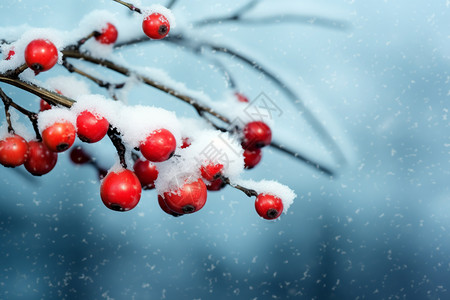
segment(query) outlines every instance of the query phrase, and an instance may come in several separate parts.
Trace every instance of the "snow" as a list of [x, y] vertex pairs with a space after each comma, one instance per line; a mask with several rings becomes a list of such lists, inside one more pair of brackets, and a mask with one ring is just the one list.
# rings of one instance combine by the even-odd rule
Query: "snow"
[[49, 88], [51, 90], [55, 91], [55, 92], [59, 91], [63, 95], [67, 97], [72, 99], [76, 99], [82, 95], [87, 95], [91, 93], [88, 86], [86, 82], [73, 76], [55, 76], [57, 77], [52, 77], [48, 79], [45, 83]]
[[41, 112], [38, 113], [38, 128], [41, 133], [48, 127], [54, 124], [54, 123], [69, 122], [76, 126], [76, 115], [70, 110], [66, 108], [58, 107], [53, 107], [52, 109]]
[[294, 200], [297, 196], [293, 190], [286, 186], [276, 181], [270, 180], [263, 180], [259, 181], [239, 179], [232, 182], [234, 184], [238, 184], [247, 188], [255, 190], [259, 194], [268, 194], [279, 197], [283, 203], [283, 212], [286, 213], [292, 204]]
[[171, 10], [163, 6], [158, 4], [155, 4], [148, 7], [144, 7], [142, 8], [144, 20], [148, 15], [150, 15], [153, 13], [158, 13], [166, 17], [169, 22], [170, 26], [171, 29], [176, 27], [176, 20], [174, 15]]

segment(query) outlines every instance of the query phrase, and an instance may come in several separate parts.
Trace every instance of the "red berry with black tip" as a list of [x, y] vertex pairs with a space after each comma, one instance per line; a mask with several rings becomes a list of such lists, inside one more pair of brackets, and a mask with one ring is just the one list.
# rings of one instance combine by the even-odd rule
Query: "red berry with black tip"
[[54, 152], [62, 152], [66, 150], [72, 146], [74, 142], [76, 134], [76, 130], [72, 123], [65, 121], [61, 122], [57, 122], [47, 127], [42, 133], [42, 137], [43, 141], [48, 148], [50, 150]]
[[158, 195], [158, 203], [161, 209], [166, 213], [172, 216], [177, 217], [181, 216], [184, 214], [177, 213], [171, 210], [167, 205], [162, 197], [163, 196]]
[[71, 149], [70, 155], [71, 161], [76, 164], [80, 165], [88, 163], [91, 161], [91, 158], [89, 154], [85, 152], [81, 146], [78, 146]]
[[100, 192], [101, 198], [105, 206], [112, 210], [119, 211], [127, 211], [133, 209], [138, 203], [141, 196], [141, 185], [136, 175], [130, 170], [125, 169], [117, 172], [111, 172], [106, 175], [101, 184]]
[[116, 28], [113, 24], [109, 23], [108, 22], [104, 28], [102, 28], [101, 34], [96, 36], [95, 39], [102, 44], [106, 44], [106, 45], [115, 43], [118, 37], [118, 32]]
[[42, 39], [37, 39], [30, 42], [26, 47], [24, 55], [26, 63], [28, 67], [36, 72], [46, 71], [50, 69], [57, 63], [58, 59], [58, 53], [57, 49], [53, 43], [48, 40]]
[[167, 192], [163, 194], [163, 198], [169, 209], [177, 213], [182, 214], [188, 214], [193, 213], [201, 209], [205, 205], [207, 197], [207, 191], [205, 183], [200, 179], [191, 183], [187, 183], [177, 190], [171, 192]]
[[40, 176], [49, 173], [53, 169], [57, 162], [58, 154], [54, 152], [50, 151], [44, 143], [33, 140], [28, 142], [29, 148], [28, 157], [24, 164], [25, 167], [28, 172], [35, 176]]
[[158, 176], [158, 171], [155, 164], [154, 164], [147, 160], [137, 159], [134, 165], [134, 171], [140, 182], [144, 190], [149, 190], [154, 188], [155, 186], [155, 182]]
[[243, 132], [244, 136], [242, 144], [242, 147], [245, 149], [253, 150], [261, 148], [270, 144], [272, 136], [270, 127], [263, 122], [259, 121], [254, 121], [245, 125]]
[[206, 184], [206, 187], [208, 191], [218, 191], [224, 188], [226, 185], [221, 178], [218, 178]]
[[0, 164], [6, 167], [14, 167], [22, 165], [26, 160], [28, 156], [29, 147], [28, 144], [21, 136], [15, 134], [7, 137], [0, 141]]
[[170, 24], [167, 18], [163, 15], [159, 13], [152, 13], [144, 18], [142, 25], [143, 30], [145, 34], [149, 37], [153, 39], [161, 39], [165, 37], [169, 33], [170, 29]]
[[109, 126], [109, 122], [103, 117], [99, 115], [86, 110], [80, 113], [77, 117], [76, 123], [77, 127], [77, 134], [80, 140], [87, 143], [94, 143], [100, 141], [107, 133]]
[[161, 162], [166, 160], [170, 158], [174, 154], [176, 147], [176, 142], [175, 138], [171, 132], [165, 129], [160, 129], [152, 132], [140, 145], [140, 150], [143, 156], [148, 160], [152, 162]]
[[203, 178], [208, 181], [212, 181], [216, 179], [221, 173], [224, 167], [222, 164], [218, 164], [210, 163], [205, 166], [201, 166], [200, 170]]
[[261, 149], [257, 149], [255, 150], [245, 150], [243, 154], [244, 158], [245, 169], [251, 169], [257, 165], [260, 161], [262, 157], [262, 151]]
[[262, 218], [270, 220], [278, 218], [281, 214], [283, 210], [283, 205], [282, 200], [278, 197], [268, 194], [259, 194], [256, 199], [255, 204], [255, 208], [257, 212]]

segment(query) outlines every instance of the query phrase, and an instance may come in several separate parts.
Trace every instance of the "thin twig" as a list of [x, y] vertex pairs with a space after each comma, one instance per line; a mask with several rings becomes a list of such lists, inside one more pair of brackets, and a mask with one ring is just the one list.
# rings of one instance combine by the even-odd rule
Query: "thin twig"
[[249, 197], [253, 196], [257, 197], [258, 196], [258, 192], [254, 191], [256, 190], [246, 188], [237, 184], [232, 184], [228, 177], [220, 176], [221, 180], [228, 185], [243, 192]]
[[170, 2], [165, 6], [169, 9], [172, 9], [177, 2], [177, 0], [170, 0]]
[[[16, 103], [9, 97], [5, 94], [1, 88], [0, 89], [0, 96], [2, 99], [5, 105], [5, 109], [10, 106], [14, 108], [29, 118], [33, 126], [37, 140], [41, 140], [41, 136], [38, 129], [38, 125], [37, 123], [38, 119], [37, 114], [26, 109]], [[10, 121], [8, 123], [8, 131], [12, 127]], [[14, 130], [8, 132], [13, 133], [14, 133]], [[7, 115], [7, 119], [9, 118]], [[9, 116], [9, 111], [8, 114]]]
[[13, 134], [15, 133], [11, 122], [11, 118], [9, 110], [10, 104], [11, 106], [12, 99], [7, 96], [0, 87], [0, 97], [2, 100], [4, 104], [5, 115], [8, 126], [8, 133]]
[[138, 13], [142, 14], [142, 13], [141, 9], [138, 8], [133, 5], [133, 4], [119, 0], [112, 0], [123, 5], [127, 7], [132, 11], [138, 12]]
[[108, 60], [100, 59], [93, 57], [86, 53], [82, 53], [78, 51], [72, 50], [64, 50], [63, 53], [65, 57], [78, 58], [95, 64], [100, 65], [126, 76], [134, 75], [137, 79], [148, 85], [156, 88], [185, 102], [189, 104], [194, 107], [197, 111], [201, 110], [209, 114], [226, 123], [230, 123], [229, 119], [210, 108], [201, 104], [191, 97], [180, 93], [176, 90], [172, 88], [166, 86], [149, 78], [120, 65]]
[[63, 65], [69, 72], [78, 74], [85, 77], [94, 82], [100, 87], [108, 89], [112, 88], [115, 89], [119, 89], [124, 87], [126, 83], [115, 84], [108, 82], [104, 81], [93, 76], [75, 67], [71, 64], [65, 59], [63, 59]]
[[59, 105], [70, 108], [75, 101], [71, 99], [64, 96], [45, 89], [31, 83], [25, 82], [19, 79], [15, 78], [10, 78], [4, 75], [0, 74], [0, 82], [3, 82], [12, 85], [36, 95], [53, 104], [54, 105]]

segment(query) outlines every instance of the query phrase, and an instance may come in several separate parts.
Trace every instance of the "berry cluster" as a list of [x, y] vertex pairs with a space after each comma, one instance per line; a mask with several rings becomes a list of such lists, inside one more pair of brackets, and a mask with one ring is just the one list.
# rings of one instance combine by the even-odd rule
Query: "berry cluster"
[[[77, 165], [91, 164], [97, 168], [101, 179], [100, 196], [105, 206], [116, 211], [127, 211], [133, 209], [140, 201], [142, 190], [157, 189], [159, 205], [163, 211], [173, 216], [179, 216], [196, 212], [203, 208], [207, 199], [207, 191], [217, 191], [228, 185], [241, 190], [249, 196], [255, 196], [255, 210], [264, 219], [277, 219], [295, 197], [290, 194], [283, 200], [274, 189], [264, 188], [264, 184], [254, 185], [260, 192], [237, 183], [242, 169], [253, 169], [262, 159], [262, 148], [271, 144], [272, 132], [267, 124], [258, 120], [249, 121], [242, 127], [224, 133], [220, 130], [203, 128], [198, 130], [183, 123], [172, 113], [159, 108], [143, 107], [132, 107], [94, 95], [78, 95], [76, 101], [63, 102], [65, 91], [55, 88], [51, 96], [41, 96], [39, 113], [33, 113], [15, 103], [0, 90], [5, 107], [8, 132], [0, 141], [0, 163], [6, 167], [16, 167], [23, 164], [28, 172], [36, 176], [47, 174], [55, 167], [59, 154], [71, 148], [70, 155], [72, 161]], [[89, 57], [79, 49], [89, 38], [102, 45], [114, 45], [120, 33], [112, 22], [105, 22], [102, 28], [79, 40], [77, 44], [58, 47], [48, 38], [38, 38], [29, 42], [23, 51], [24, 66], [7, 74], [15, 78], [27, 67], [36, 74], [52, 69], [60, 60], [71, 73], [77, 70], [67, 62], [68, 51], [77, 52], [78, 58]], [[72, 147], [77, 137], [83, 143], [96, 143], [102, 140], [107, 135], [117, 150], [118, 163], [107, 172], [96, 164], [94, 159], [80, 146]], [[156, 40], [166, 37], [171, 27], [170, 19], [161, 11], [150, 10], [143, 15], [142, 30], [150, 38]], [[29, 117], [35, 130], [36, 138], [27, 141], [14, 130], [9, 115], [10, 106]], [[222, 157], [202, 157], [207, 147], [213, 143], [223, 153], [234, 153], [235, 158], [232, 162]], [[101, 86], [109, 89], [112, 85], [85, 73], [78, 72]], [[12, 45], [5, 60], [19, 59], [17, 49]], [[242, 94], [236, 93], [237, 101], [245, 103], [249, 100]], [[143, 13], [140, 9], [125, 3], [131, 10]], [[98, 61], [99, 65], [112, 65], [109, 61]], [[194, 106], [202, 117], [201, 108]], [[167, 93], [177, 94], [166, 88]]]

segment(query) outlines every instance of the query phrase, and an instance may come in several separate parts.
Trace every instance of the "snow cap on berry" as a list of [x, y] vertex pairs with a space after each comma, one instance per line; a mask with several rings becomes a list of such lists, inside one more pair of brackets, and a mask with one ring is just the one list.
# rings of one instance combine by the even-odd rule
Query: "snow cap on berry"
[[114, 101], [106, 98], [102, 95], [94, 94], [89, 95], [83, 95], [73, 98], [77, 101], [72, 105], [71, 110], [76, 116], [82, 112], [87, 110], [88, 111], [99, 117], [103, 117], [111, 123], [116, 119], [118, 119], [118, 115], [120, 114], [123, 104]]
[[281, 199], [283, 204], [283, 210], [286, 214], [288, 209], [293, 202], [297, 196], [293, 190], [286, 186], [276, 181], [268, 180], [262, 180], [258, 182], [251, 180], [245, 180], [241, 179], [239, 180], [233, 181], [233, 183], [241, 185], [247, 188], [255, 190], [259, 194], [269, 194], [277, 197]]
[[38, 114], [38, 128], [41, 133], [48, 127], [54, 124], [54, 123], [69, 122], [76, 128], [76, 116], [71, 110], [64, 108], [59, 107], [55, 107], [50, 110], [43, 111]]
[[145, 7], [142, 9], [143, 13], [143, 17], [145, 18], [150, 15], [154, 13], [158, 13], [164, 16], [169, 22], [171, 30], [172, 29], [176, 27], [176, 22], [175, 17], [171, 10], [163, 6], [158, 4], [155, 4], [148, 7]]

